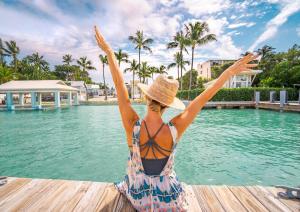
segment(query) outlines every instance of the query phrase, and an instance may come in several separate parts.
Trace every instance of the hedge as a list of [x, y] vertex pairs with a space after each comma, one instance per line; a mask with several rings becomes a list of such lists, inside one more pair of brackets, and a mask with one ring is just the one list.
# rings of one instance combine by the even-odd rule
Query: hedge
[[[263, 101], [269, 101], [270, 90], [271, 91], [275, 91], [275, 100], [279, 102], [279, 93], [282, 89], [287, 91], [288, 99], [289, 101], [293, 101], [298, 100], [299, 96], [298, 90], [293, 88], [272, 88], [256, 87], [252, 87], [250, 88], [224, 88], [219, 91], [218, 92], [212, 99], [211, 101], [254, 101], [254, 92], [256, 91], [260, 91], [260, 100]], [[195, 89], [190, 91], [190, 99], [193, 99], [205, 90], [206, 89]], [[188, 98], [188, 90], [182, 90], [177, 93], [177, 97], [181, 99], [187, 100]]]

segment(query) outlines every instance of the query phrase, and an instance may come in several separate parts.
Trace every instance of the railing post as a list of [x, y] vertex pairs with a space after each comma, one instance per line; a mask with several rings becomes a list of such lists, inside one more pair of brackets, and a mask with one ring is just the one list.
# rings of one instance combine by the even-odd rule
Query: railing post
[[300, 90], [299, 88], [299, 93], [298, 102], [300, 105]]
[[60, 93], [61, 92], [57, 91], [55, 93], [55, 106], [56, 108], [60, 108], [61, 106], [60, 97]]
[[257, 106], [259, 104], [260, 100], [260, 93], [261, 92], [257, 91], [255, 93], [255, 105]]
[[273, 91], [270, 91], [270, 102], [273, 103], [274, 103], [275, 100], [274, 99], [275, 93], [277, 92]]
[[11, 110], [10, 111], [15, 109], [15, 107], [13, 101], [13, 94], [11, 92], [7, 92], [9, 93], [6, 93], [6, 100], [7, 110]]
[[283, 108], [286, 103], [287, 105], [287, 97], [286, 93], [287, 95], [286, 91], [280, 91], [280, 108]]
[[32, 108], [34, 108], [35, 110], [36, 106], [36, 92], [31, 92], [31, 102]]

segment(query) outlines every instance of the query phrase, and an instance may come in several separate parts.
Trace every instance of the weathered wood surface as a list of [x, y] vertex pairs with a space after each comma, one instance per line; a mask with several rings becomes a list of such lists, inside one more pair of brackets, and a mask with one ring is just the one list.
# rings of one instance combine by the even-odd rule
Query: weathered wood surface
[[[10, 178], [9, 177], [6, 185], [0, 186], [0, 211], [126, 211], [135, 211], [125, 197], [119, 193], [114, 187], [112, 183], [107, 183], [83, 181], [54, 180], [48, 179]], [[189, 211], [286, 211], [295, 211], [300, 212], [300, 201], [282, 199], [277, 197], [277, 192], [282, 191], [282, 189], [272, 187], [250, 186], [209, 186], [189, 185], [185, 188], [188, 194], [188, 200], [190, 207]]]

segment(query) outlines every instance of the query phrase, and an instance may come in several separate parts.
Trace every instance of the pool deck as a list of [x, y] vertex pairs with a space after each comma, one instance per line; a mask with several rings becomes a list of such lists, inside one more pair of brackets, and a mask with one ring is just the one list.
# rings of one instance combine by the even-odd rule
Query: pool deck
[[[41, 179], [19, 178], [9, 177], [7, 184], [0, 186], [0, 211], [135, 211], [125, 197], [114, 188], [112, 183], [108, 183], [85, 181], [57, 180], [47, 179]], [[225, 186], [187, 185], [187, 191], [191, 194], [188, 199], [190, 207], [190, 211], [280, 211], [300, 211], [300, 201], [286, 200], [277, 197], [277, 192], [282, 191], [282, 189], [272, 187], [252, 186]]]

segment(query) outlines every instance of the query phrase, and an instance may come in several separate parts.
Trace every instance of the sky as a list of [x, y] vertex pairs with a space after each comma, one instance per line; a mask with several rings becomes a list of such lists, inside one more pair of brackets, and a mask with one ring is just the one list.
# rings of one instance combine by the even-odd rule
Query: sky
[[[115, 51], [120, 48], [129, 54], [130, 60], [138, 58], [137, 51], [128, 39], [128, 35], [134, 35], [137, 30], [143, 30], [146, 36], [154, 39], [154, 43], [150, 46], [153, 53], [142, 52], [141, 60], [146, 61], [151, 65], [158, 66], [162, 64], [166, 66], [172, 63], [176, 49], [166, 50], [166, 44], [171, 41], [176, 32], [184, 28], [185, 23], [200, 21], [207, 21], [211, 32], [217, 35], [217, 41], [197, 48], [195, 54], [195, 64], [211, 59], [237, 59], [243, 52], [256, 50], [264, 45], [270, 45], [276, 48], [276, 51], [285, 51], [294, 44], [300, 44], [300, 1], [292, 0], [263, 0], [259, 1], [249, 0], [241, 1], [225, 0], [84, 0], [0, 0], [0, 39], [5, 40], [15, 40], [21, 51], [19, 58], [38, 51], [52, 66], [62, 63], [62, 55], [71, 54], [75, 59], [86, 55], [97, 69], [89, 72], [94, 82], [102, 82], [102, 67], [98, 56], [103, 53], [96, 44], [94, 37], [93, 26], [97, 24], [106, 39]], [[109, 86], [112, 86], [112, 78], [107, 67], [105, 73]], [[131, 73], [126, 73], [124, 76], [127, 83], [131, 78]], [[170, 69], [168, 74], [176, 76], [176, 69]], [[122, 64], [120, 69], [124, 70], [129, 64]], [[191, 55], [185, 54], [185, 59], [190, 61]]]

